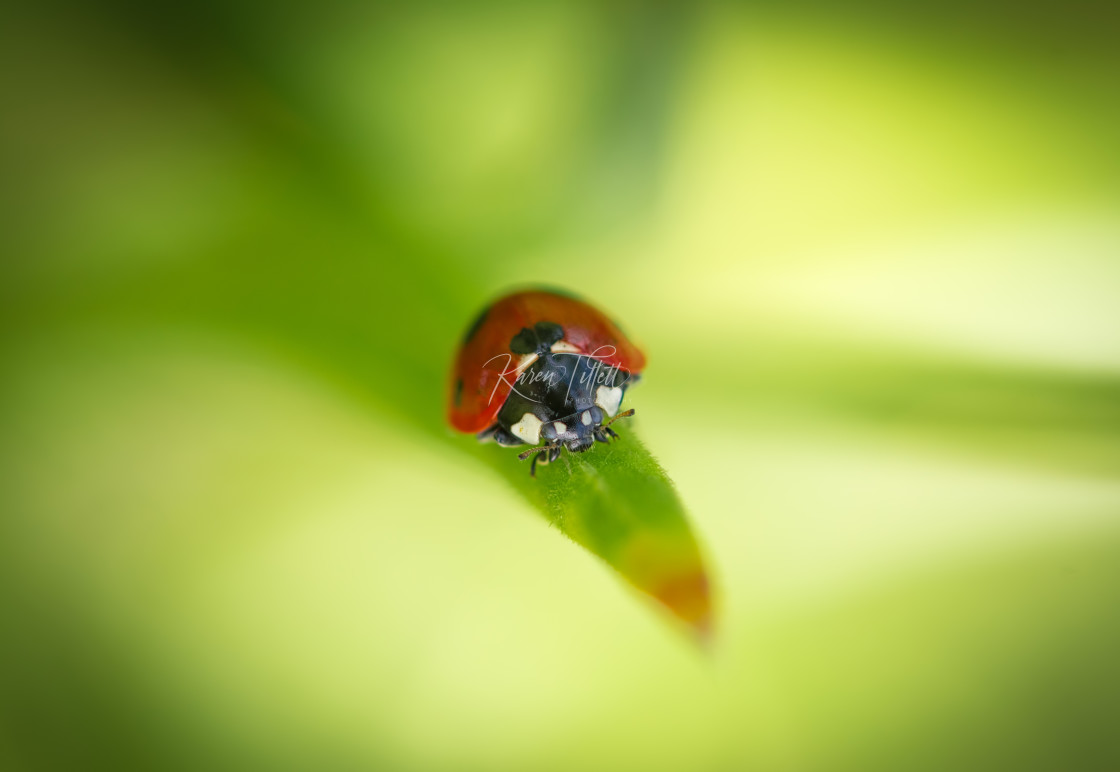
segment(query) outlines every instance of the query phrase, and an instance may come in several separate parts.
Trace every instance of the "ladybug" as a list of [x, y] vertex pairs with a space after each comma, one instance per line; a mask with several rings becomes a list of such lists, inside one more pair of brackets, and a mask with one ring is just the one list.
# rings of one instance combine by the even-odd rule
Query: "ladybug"
[[465, 332], [450, 376], [447, 415], [452, 428], [507, 447], [531, 445], [519, 458], [533, 458], [529, 473], [535, 477], [536, 464], [556, 461], [565, 447], [571, 452], [586, 452], [597, 441], [605, 443], [619, 436], [609, 425], [617, 419], [633, 415], [635, 410], [619, 411], [626, 390], [636, 381], [645, 364], [644, 355], [606, 314], [571, 294], [540, 289], [517, 292], [500, 298], [484, 309]]

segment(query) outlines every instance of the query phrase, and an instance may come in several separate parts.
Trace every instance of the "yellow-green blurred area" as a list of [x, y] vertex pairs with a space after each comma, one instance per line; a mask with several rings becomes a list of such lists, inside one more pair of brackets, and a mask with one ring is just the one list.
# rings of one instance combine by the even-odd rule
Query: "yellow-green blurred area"
[[[1107, 4], [1031, 3], [690, 3], [190, 3], [174, 10], [143, 2], [44, 2], [0, 9], [0, 764], [4, 769], [781, 770], [1120, 770], [1120, 26]], [[444, 377], [461, 330], [489, 297], [525, 282], [562, 285], [607, 308], [648, 352], [650, 367], [627, 401], [639, 411], [632, 425], [674, 478], [710, 561], [719, 601], [718, 635], [705, 654], [597, 561], [556, 532], [443, 425]]]

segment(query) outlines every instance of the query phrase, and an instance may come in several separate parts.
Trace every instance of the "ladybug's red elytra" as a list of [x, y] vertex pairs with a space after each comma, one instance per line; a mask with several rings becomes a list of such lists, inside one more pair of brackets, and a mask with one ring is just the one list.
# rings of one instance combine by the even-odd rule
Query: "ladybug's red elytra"
[[527, 444], [535, 446], [519, 455], [521, 459], [533, 458], [529, 473], [535, 475], [536, 463], [546, 464], [559, 458], [563, 447], [574, 453], [588, 451], [596, 440], [605, 443], [618, 436], [609, 426], [614, 420], [634, 414], [633, 410], [618, 412], [626, 390], [636, 382], [646, 362], [643, 354], [604, 313], [570, 294], [541, 289], [517, 292], [500, 298], [485, 308], [465, 332], [451, 373], [448, 398], [448, 421], [457, 431], [477, 434], [479, 439], [511, 447]]

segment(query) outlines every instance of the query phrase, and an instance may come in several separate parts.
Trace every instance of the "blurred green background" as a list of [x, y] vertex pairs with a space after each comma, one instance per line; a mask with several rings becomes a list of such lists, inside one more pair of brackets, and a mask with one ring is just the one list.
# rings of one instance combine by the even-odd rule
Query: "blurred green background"
[[[175, 10], [137, 2], [43, 2], [0, 9], [0, 510], [0, 758], [5, 769], [796, 770], [1120, 770], [1120, 37], [1108, 5], [991, 3], [693, 3], [195, 3]], [[722, 608], [719, 639], [705, 656], [592, 557], [561, 537], [442, 424], [444, 376], [461, 329], [488, 297], [525, 281], [558, 284], [586, 295], [623, 321], [651, 358], [633, 425], [673, 476], [710, 558]]]

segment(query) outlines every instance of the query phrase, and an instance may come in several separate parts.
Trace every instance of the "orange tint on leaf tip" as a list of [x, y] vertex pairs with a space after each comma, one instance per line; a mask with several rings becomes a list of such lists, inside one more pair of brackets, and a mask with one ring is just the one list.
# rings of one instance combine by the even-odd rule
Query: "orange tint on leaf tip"
[[715, 625], [711, 586], [703, 557], [691, 532], [674, 527], [647, 529], [631, 536], [625, 548], [615, 556], [614, 567], [638, 590], [655, 600], [702, 644], [710, 643]]
[[707, 575], [701, 567], [669, 578], [660, 584], [651, 594], [670, 611], [672, 615], [685, 624], [705, 644], [710, 642], [713, 632], [713, 614], [710, 587]]

